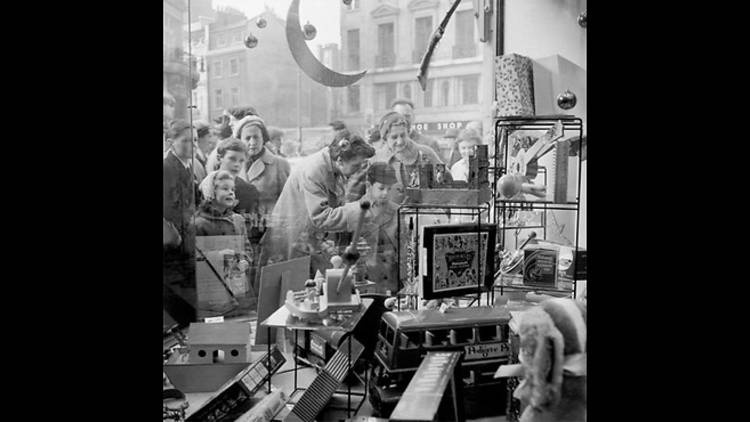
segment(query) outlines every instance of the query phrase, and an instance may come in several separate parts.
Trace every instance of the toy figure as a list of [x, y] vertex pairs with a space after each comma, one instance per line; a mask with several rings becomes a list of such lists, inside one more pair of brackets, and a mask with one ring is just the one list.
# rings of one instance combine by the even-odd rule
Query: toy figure
[[519, 398], [526, 407], [520, 418], [520, 422], [584, 422], [586, 417], [586, 305], [581, 302], [566, 298], [555, 298], [541, 302], [539, 306], [522, 313], [519, 323], [520, 346], [519, 359], [523, 367], [523, 380], [514, 393], [514, 397]]

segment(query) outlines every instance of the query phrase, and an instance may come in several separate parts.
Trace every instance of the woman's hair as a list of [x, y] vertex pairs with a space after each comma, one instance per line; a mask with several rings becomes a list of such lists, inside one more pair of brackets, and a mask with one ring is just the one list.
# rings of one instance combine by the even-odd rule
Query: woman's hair
[[372, 183], [378, 182], [386, 185], [392, 185], [398, 182], [395, 170], [389, 165], [383, 162], [376, 162], [369, 165], [367, 172], [367, 182]]
[[477, 144], [481, 144], [482, 142], [480, 135], [476, 131], [472, 129], [465, 129], [461, 130], [456, 138], [456, 143], [465, 142], [474, 142]]
[[217, 126], [218, 136], [220, 140], [226, 139], [232, 137], [233, 132], [232, 129], [231, 125], [227, 122], [226, 123], [222, 123]]
[[191, 129], [191, 125], [186, 121], [182, 119], [175, 119], [170, 122], [169, 125], [166, 136], [169, 139], [175, 139], [181, 135], [185, 130]]
[[228, 137], [220, 142], [217, 147], [217, 157], [222, 158], [227, 151], [234, 151], [244, 153], [242, 154], [247, 154], [247, 147], [244, 142], [236, 138], [232, 137]]
[[378, 130], [380, 134], [381, 139], [386, 139], [387, 135], [390, 130], [392, 126], [403, 125], [408, 131], [408, 122], [405, 116], [395, 111], [391, 111], [382, 116], [378, 125]]
[[337, 133], [332, 141], [329, 145], [329, 153], [332, 160], [335, 161], [340, 158], [344, 161], [348, 161], [356, 157], [362, 157], [366, 159], [375, 155], [375, 149], [364, 141], [364, 140], [360, 135], [352, 134], [347, 130], [342, 130]]
[[204, 122], [196, 122], [195, 125], [197, 133], [197, 138], [201, 138], [209, 134], [211, 128], [209, 124]]
[[254, 107], [250, 106], [240, 106], [238, 107], [234, 107], [227, 109], [227, 113], [231, 114], [234, 118], [239, 120], [249, 115], [258, 115]]

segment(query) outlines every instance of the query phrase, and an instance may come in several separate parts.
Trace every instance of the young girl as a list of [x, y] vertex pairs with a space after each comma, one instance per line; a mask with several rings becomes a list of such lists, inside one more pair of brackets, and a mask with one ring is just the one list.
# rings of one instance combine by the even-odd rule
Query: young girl
[[236, 204], [234, 176], [227, 171], [219, 170], [210, 173], [199, 186], [204, 198], [195, 217], [196, 236], [202, 236], [242, 235], [246, 237], [246, 228], [244, 218], [232, 210]]
[[481, 139], [475, 131], [470, 129], [464, 129], [459, 134], [457, 138], [458, 149], [461, 156], [461, 159], [452, 166], [450, 170], [454, 180], [459, 181], [468, 181], [469, 167], [469, 159], [474, 153], [475, 147], [481, 143]]

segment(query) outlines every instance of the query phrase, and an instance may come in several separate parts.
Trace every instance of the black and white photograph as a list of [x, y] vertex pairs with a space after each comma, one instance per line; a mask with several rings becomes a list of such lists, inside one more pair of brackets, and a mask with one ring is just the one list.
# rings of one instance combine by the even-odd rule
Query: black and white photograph
[[163, 421], [268, 422], [358, 421], [585, 422], [587, 415], [587, 0], [162, 0], [163, 26], [162, 198], [163, 202]]

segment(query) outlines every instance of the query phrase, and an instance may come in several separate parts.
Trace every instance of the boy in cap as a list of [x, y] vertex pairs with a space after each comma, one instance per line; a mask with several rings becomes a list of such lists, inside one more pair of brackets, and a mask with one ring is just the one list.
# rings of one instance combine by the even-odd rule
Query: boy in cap
[[393, 185], [397, 183], [395, 169], [383, 162], [376, 162], [371, 164], [367, 170], [365, 184], [366, 192], [363, 198], [371, 202], [371, 207], [367, 213], [371, 213], [371, 220], [362, 226], [362, 235], [371, 249], [368, 255], [364, 257], [366, 261], [368, 278], [377, 284], [374, 288], [374, 292], [383, 293], [389, 290], [395, 294], [398, 284], [397, 235], [396, 237], [398, 205], [389, 199], [389, 193]]

